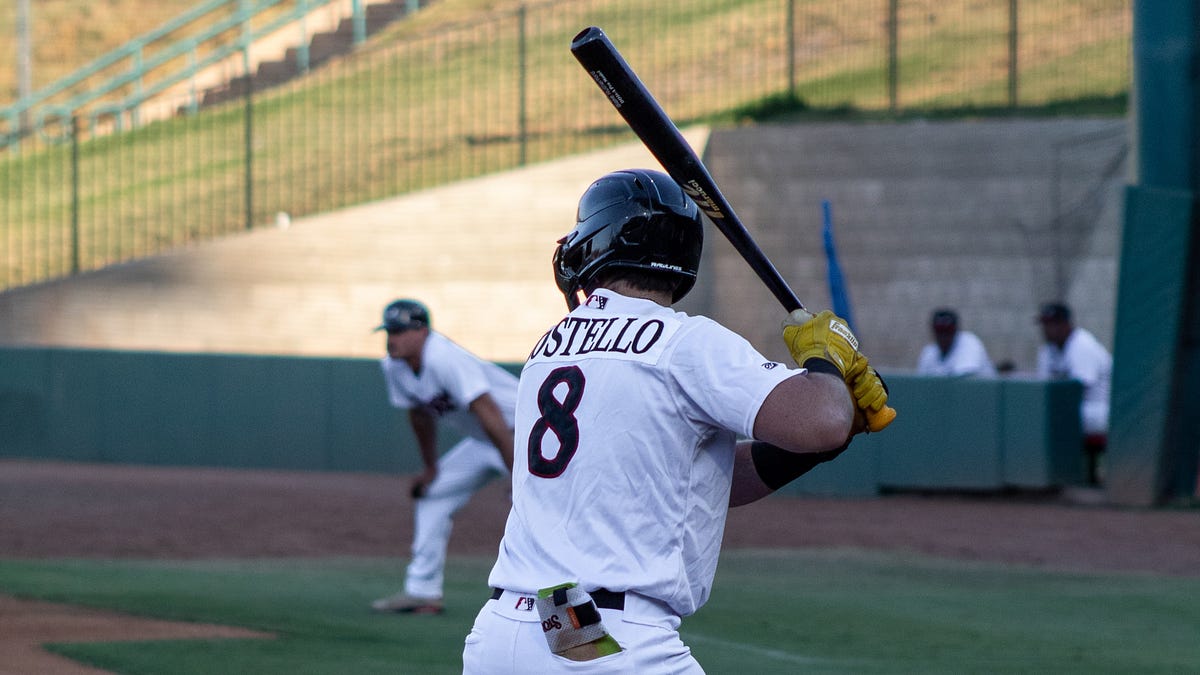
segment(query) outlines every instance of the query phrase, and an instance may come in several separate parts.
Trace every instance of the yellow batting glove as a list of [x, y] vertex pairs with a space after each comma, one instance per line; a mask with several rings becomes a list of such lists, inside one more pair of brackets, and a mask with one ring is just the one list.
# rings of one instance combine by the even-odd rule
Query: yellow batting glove
[[896, 418], [896, 411], [886, 404], [889, 396], [886, 385], [873, 367], [867, 367], [853, 382], [849, 383], [856, 405], [865, 417], [865, 426], [867, 431], [874, 432], [880, 431], [888, 426]]
[[866, 359], [858, 350], [859, 343], [846, 322], [831, 311], [825, 310], [815, 316], [803, 309], [796, 309], [783, 320], [783, 339], [797, 365], [802, 367], [809, 358], [821, 358], [833, 364], [849, 384], [866, 368]]
[[861, 421], [854, 424], [854, 434], [863, 431], [880, 431], [891, 423], [896, 415], [895, 410], [887, 406], [888, 394], [886, 386], [874, 368], [870, 368], [867, 357], [858, 351], [859, 342], [845, 321], [827, 309], [814, 315], [801, 308], [792, 312], [783, 322], [783, 338], [794, 360], [802, 367], [809, 358], [819, 358], [832, 363], [842, 375], [854, 398], [856, 408], [861, 414]]

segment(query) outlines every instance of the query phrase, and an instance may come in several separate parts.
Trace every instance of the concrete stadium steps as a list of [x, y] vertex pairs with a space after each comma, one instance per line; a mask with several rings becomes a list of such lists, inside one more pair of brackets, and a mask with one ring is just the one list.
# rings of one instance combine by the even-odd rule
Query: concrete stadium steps
[[[301, 75], [298, 63], [298, 48], [293, 46], [287, 48], [279, 58], [260, 61], [254, 69], [251, 78], [241, 74], [204, 90], [200, 97], [200, 106], [216, 105], [243, 96], [247, 82], [252, 83], [255, 92], [281, 84]], [[353, 18], [342, 18], [333, 30], [314, 32], [309, 39], [308, 50], [309, 68], [315, 67], [331, 59], [348, 53], [354, 49]], [[366, 36], [374, 35], [393, 22], [407, 15], [409, 2], [405, 0], [376, 0], [364, 6], [364, 24]], [[421, 2], [421, 6], [429, 5], [428, 0]]]
[[[338, 24], [337, 30], [313, 34], [309, 47], [309, 56], [312, 63], [317, 64], [336, 56], [346, 53], [353, 48], [353, 20], [345, 19]], [[395, 0], [365, 6], [365, 31], [368, 36], [375, 34], [390, 23], [406, 16], [408, 2], [404, 0]], [[421, 4], [428, 5], [428, 0]]]

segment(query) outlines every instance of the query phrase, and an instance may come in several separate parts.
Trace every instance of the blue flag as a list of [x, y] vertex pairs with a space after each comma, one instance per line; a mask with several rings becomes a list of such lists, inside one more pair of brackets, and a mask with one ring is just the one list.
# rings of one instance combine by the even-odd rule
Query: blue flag
[[833, 234], [833, 228], [830, 201], [822, 200], [823, 218], [823, 236], [827, 265], [827, 272], [830, 294], [832, 301], [832, 309], [836, 315], [846, 320], [852, 330], [855, 330], [850, 301], [846, 286], [837, 257]]

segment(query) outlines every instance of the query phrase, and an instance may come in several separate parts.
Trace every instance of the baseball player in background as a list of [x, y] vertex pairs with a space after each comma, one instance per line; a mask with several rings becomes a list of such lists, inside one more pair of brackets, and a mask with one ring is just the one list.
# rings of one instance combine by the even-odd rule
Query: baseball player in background
[[1041, 326], [1044, 341], [1037, 354], [1037, 373], [1040, 377], [1055, 379], [1069, 378], [1081, 381], [1083, 388], [1080, 415], [1084, 437], [1084, 451], [1087, 461], [1087, 481], [1094, 485], [1100, 483], [1099, 462], [1106, 445], [1109, 416], [1112, 364], [1112, 355], [1090, 331], [1074, 325], [1069, 306], [1058, 302], [1049, 302], [1040, 306], [1037, 319]]
[[[387, 356], [380, 360], [390, 403], [394, 408], [407, 410], [425, 469], [412, 481], [411, 494], [416, 501], [411, 560], [407, 568], [402, 592], [372, 602], [375, 611], [421, 614], [441, 614], [445, 560], [454, 514], [470, 500], [471, 496], [493, 478], [508, 474], [512, 467], [513, 438], [512, 429], [517, 378], [496, 364], [481, 359], [430, 328], [430, 312], [421, 302], [400, 298], [384, 309], [382, 324], [376, 330], [387, 331]], [[465, 437], [439, 458], [437, 452], [438, 423], [445, 421]]]
[[935, 341], [924, 346], [918, 358], [917, 371], [918, 375], [959, 377], [968, 376], [995, 376], [996, 370], [983, 343], [973, 332], [959, 329], [957, 313], [947, 308], [938, 308], [931, 315], [930, 325]]
[[612, 172], [593, 183], [580, 198], [575, 229], [559, 241], [553, 260], [556, 279], [571, 311], [536, 343], [523, 369], [518, 389], [512, 507], [489, 583], [493, 588], [464, 643], [464, 673], [702, 673], [678, 632], [682, 619], [698, 610], [710, 596], [728, 507], [754, 502], [843, 451], [853, 435], [866, 429], [862, 410], [882, 408], [887, 391], [845, 324], [827, 310], [815, 316], [799, 309], [784, 320], [783, 336], [799, 370], [764, 358], [743, 338], [711, 320], [670, 309], [693, 287], [701, 256], [703, 226], [698, 208], [669, 176], [649, 169]]

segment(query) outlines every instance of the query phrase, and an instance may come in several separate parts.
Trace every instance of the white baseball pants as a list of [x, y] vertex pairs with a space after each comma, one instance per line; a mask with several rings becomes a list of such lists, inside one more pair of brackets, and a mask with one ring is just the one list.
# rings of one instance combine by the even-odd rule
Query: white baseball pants
[[452, 518], [480, 488], [494, 478], [509, 474], [498, 449], [490, 444], [468, 437], [455, 445], [438, 459], [438, 476], [427, 487], [425, 495], [416, 501], [414, 517], [414, 535], [412, 545], [412, 558], [406, 570], [404, 590], [410, 596], [422, 598], [441, 598], [443, 594], [444, 570], [448, 545], [452, 529]]
[[463, 675], [526, 675], [530, 673], [563, 673], [593, 675], [616, 673], [635, 675], [704, 675], [702, 669], [678, 634], [680, 619], [660, 604], [632, 594], [626, 594], [625, 610], [599, 608], [604, 626], [624, 649], [620, 653], [585, 662], [572, 661], [552, 653], [543, 634], [539, 615], [523, 595], [506, 590], [499, 599], [488, 600], [478, 614], [471, 631], [466, 638], [463, 656]]

